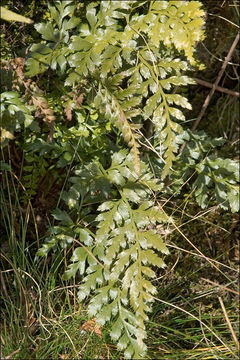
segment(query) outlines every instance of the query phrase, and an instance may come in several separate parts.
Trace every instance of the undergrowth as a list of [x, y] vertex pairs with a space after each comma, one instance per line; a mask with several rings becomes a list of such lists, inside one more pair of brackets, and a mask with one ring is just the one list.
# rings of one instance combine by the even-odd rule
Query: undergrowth
[[[225, 104], [218, 120], [222, 133], [211, 131], [211, 126], [192, 131], [186, 118], [191, 107], [185, 87], [194, 84], [191, 72], [205, 68], [195, 57], [196, 43], [203, 43], [205, 14], [200, 1], [90, 1], [82, 3], [66, 0], [48, 4], [42, 22], [34, 24], [35, 29], [16, 56], [6, 55], [1, 63], [2, 85], [1, 121], [2, 179], [1, 195], [2, 213], [1, 251], [2, 355], [6, 358], [95, 358], [228, 359], [238, 358], [239, 343], [237, 337], [237, 244], [236, 214], [239, 210], [239, 164], [237, 156], [229, 157], [229, 148], [235, 144], [232, 127], [224, 126]], [[30, 7], [33, 14], [36, 5], [33, 1]]]

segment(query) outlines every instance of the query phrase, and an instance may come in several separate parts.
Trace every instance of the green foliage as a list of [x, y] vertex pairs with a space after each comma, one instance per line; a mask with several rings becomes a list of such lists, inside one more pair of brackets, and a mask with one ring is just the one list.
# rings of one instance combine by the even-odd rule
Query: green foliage
[[[165, 267], [164, 258], [169, 252], [161, 236], [161, 228], [174, 221], [159, 205], [158, 200], [163, 196], [181, 195], [182, 186], [192, 178], [186, 188], [196, 196], [197, 203], [204, 209], [213, 198], [224, 209], [239, 210], [238, 163], [234, 160], [219, 158], [217, 151], [223, 144], [223, 139], [211, 139], [204, 133], [185, 131], [185, 110], [191, 109], [191, 105], [182, 94], [181, 87], [195, 82], [186, 74], [198, 64], [193, 54], [197, 42], [203, 40], [203, 12], [200, 1], [109, 1], [83, 2], [77, 5], [73, 0], [55, 2], [49, 5], [49, 21], [34, 25], [42, 40], [31, 46], [25, 66], [26, 72], [20, 67], [16, 68], [18, 92], [3, 92], [2, 125], [5, 143], [24, 127], [27, 140], [24, 147], [26, 159], [23, 169], [23, 179], [32, 198], [37, 194], [38, 179], [49, 173], [57, 178], [61, 170], [65, 171], [66, 180], [60, 194], [60, 200], [52, 214], [54, 218], [44, 242], [38, 250], [38, 256], [47, 256], [50, 250], [57, 253], [62, 249], [67, 249], [72, 255], [63, 279], [79, 278], [81, 283], [78, 295], [80, 300], [89, 299], [88, 310], [89, 317], [95, 317], [100, 325], [110, 322], [111, 330], [110, 335], [127, 358], [141, 358], [146, 352], [146, 331], [145, 326], [156, 289], [151, 280], [155, 279], [158, 268]], [[148, 121], [153, 125], [153, 136], [147, 140], [156, 153], [150, 153], [141, 148]], [[184, 150], [179, 154], [180, 145], [187, 141]]]
[[54, 5], [49, 7], [52, 22], [35, 24], [36, 30], [41, 34], [43, 39], [49, 41], [49, 44], [44, 43], [34, 44], [31, 48], [31, 56], [27, 63], [28, 71], [25, 73], [30, 76], [33, 76], [45, 71], [50, 66], [53, 70], [60, 69], [63, 73], [66, 69], [67, 60], [66, 57], [69, 53], [68, 47], [63, 46], [69, 42], [69, 31], [76, 27], [80, 22], [79, 18], [72, 16], [75, 6], [71, 5], [72, 1], [66, 0], [62, 2], [56, 1]]
[[[189, 68], [187, 63], [174, 55], [173, 44], [178, 51], [184, 50], [189, 63], [194, 63], [193, 54], [195, 42], [203, 39], [203, 33], [201, 29], [203, 22], [202, 18], [203, 12], [200, 8], [200, 3], [196, 1], [185, 4], [173, 1], [167, 2], [150, 2], [148, 10], [146, 14], [139, 15], [134, 9], [138, 2], [112, 1], [99, 3], [93, 2], [86, 6], [86, 19], [79, 24], [75, 15], [68, 20], [69, 13], [73, 14], [76, 8], [70, 0], [50, 7], [52, 22], [34, 25], [44, 39], [41, 44], [33, 45], [31, 49], [31, 55], [27, 62], [27, 74], [31, 76], [44, 72], [49, 68], [68, 74], [65, 80], [65, 86], [81, 86], [87, 94], [87, 101], [108, 119], [120, 130], [125, 141], [131, 149], [134, 156], [135, 172], [140, 175], [139, 162], [139, 145], [136, 130], [140, 128], [145, 120], [152, 116], [152, 120], [157, 129], [161, 130], [161, 142], [166, 151], [164, 156], [166, 161], [162, 177], [166, 176], [175, 158], [176, 146], [175, 140], [176, 134], [182, 132], [182, 128], [175, 120], [184, 120], [184, 115], [176, 106], [190, 109], [190, 105], [184, 97], [178, 94], [172, 95], [167, 93], [174, 86], [185, 85], [193, 83], [191, 79], [181, 73]], [[78, 27], [78, 34], [70, 36], [70, 30]], [[177, 34], [183, 34], [183, 39], [172, 35]], [[156, 37], [155, 28], [159, 30]], [[147, 99], [145, 107], [143, 99]], [[86, 82], [85, 78], [92, 80]]]
[[206, 208], [209, 203], [209, 198], [214, 197], [219, 206], [225, 210], [230, 208], [232, 212], [239, 212], [239, 164], [238, 160], [224, 159], [216, 156], [216, 154], [211, 154], [211, 150], [224, 144], [225, 140], [222, 138], [218, 138], [212, 139], [203, 132], [191, 132], [189, 131], [184, 134], [183, 139], [188, 142], [179, 157], [173, 172], [171, 173], [170, 177], [173, 183], [172, 190], [178, 193], [180, 190], [182, 185], [194, 174], [195, 181], [190, 185], [193, 191], [197, 202], [202, 208]]
[[1, 143], [3, 143], [3, 147], [6, 143], [7, 139], [14, 139], [14, 132], [20, 132], [24, 128], [28, 128], [32, 130], [37, 132], [39, 131], [39, 127], [32, 114], [33, 107], [26, 104], [20, 96], [20, 94], [14, 91], [9, 92], [5, 92], [1, 94]]
[[42, 157], [27, 153], [29, 154], [26, 154], [24, 159], [25, 163], [23, 167], [23, 174], [24, 172], [23, 178], [22, 176], [24, 182], [25, 192], [23, 196], [22, 197], [23, 202], [25, 203], [34, 198], [34, 197], [37, 193], [39, 183], [44, 176], [46, 175], [48, 167], [48, 164], [46, 160]]

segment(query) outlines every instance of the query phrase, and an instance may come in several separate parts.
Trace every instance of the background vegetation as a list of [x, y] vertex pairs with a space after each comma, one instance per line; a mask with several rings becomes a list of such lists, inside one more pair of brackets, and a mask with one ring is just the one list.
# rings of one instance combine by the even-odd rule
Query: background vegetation
[[[74, 175], [74, 167], [79, 160], [87, 162], [97, 157], [106, 169], [109, 165], [109, 154], [106, 150], [116, 151], [125, 146], [119, 133], [101, 119], [93, 109], [85, 107], [81, 110], [83, 118], [88, 116], [88, 127], [84, 126], [82, 118], [75, 118], [71, 109], [72, 102], [81, 109], [83, 99], [80, 92], [65, 94], [59, 73], [59, 82], [53, 69], [40, 74], [30, 74], [36, 103], [22, 102], [16, 97], [2, 98], [8, 105], [21, 106], [23, 118], [10, 109], [17, 120], [12, 128], [2, 125], [6, 132], [2, 134], [1, 239], [1, 344], [2, 359], [59, 358], [64, 359], [79, 358], [118, 359], [124, 357], [110, 338], [110, 327], [107, 323], [100, 327], [94, 320], [88, 321], [89, 298], [80, 304], [78, 298], [79, 278], [71, 279], [63, 275], [68, 269], [73, 247], [61, 246], [61, 241], [67, 241], [66, 232], [54, 252], [48, 251], [52, 238], [51, 230], [60, 219], [62, 228], [68, 227], [74, 210], [70, 178]], [[238, 334], [239, 264], [237, 197], [229, 200], [230, 207], [220, 206], [221, 202], [212, 195], [207, 199], [193, 195], [192, 178], [188, 175], [180, 185], [173, 176], [166, 179], [169, 189], [157, 199], [167, 214], [175, 219], [174, 225], [169, 223], [159, 229], [171, 255], [165, 258], [166, 268], [157, 270], [157, 277], [153, 282], [157, 289], [153, 309], [146, 324], [148, 353], [147, 358], [170, 359], [237, 359], [239, 350]], [[206, 14], [205, 40], [197, 45], [197, 56], [205, 66], [205, 70], [191, 72], [190, 76], [196, 79], [196, 84], [174, 89], [186, 97], [192, 105], [192, 110], [183, 110], [187, 120], [184, 125], [186, 130], [194, 126], [210, 90], [209, 86], [215, 82], [239, 29], [239, 10], [237, 1], [209, 1], [203, 3]], [[223, 169], [239, 160], [239, 94], [238, 83], [239, 53], [236, 47], [220, 81], [197, 128], [192, 148], [185, 147], [185, 157], [191, 157], [196, 145], [203, 146], [205, 156], [212, 148], [219, 158], [234, 161], [221, 164]], [[21, 58], [29, 56], [30, 46], [43, 40], [32, 24], [10, 23], [1, 21], [1, 54], [1, 93], [13, 91], [22, 95], [29, 84]], [[30, 18], [36, 23], [51, 19], [46, 1], [34, 1], [2, 1], [1, 5]], [[84, 224], [92, 224], [97, 202], [103, 201], [97, 192], [83, 205]], [[143, 130], [145, 142], [151, 149], [151, 127], [148, 123]], [[78, 2], [77, 13], [81, 17], [85, 8]], [[30, 130], [21, 124], [28, 122], [32, 124]], [[149, 159], [152, 153], [148, 149], [144, 156]], [[44, 257], [35, 256], [39, 251], [48, 255]], [[179, 171], [185, 166], [184, 158], [179, 166]], [[226, 176], [235, 184], [230, 171]], [[74, 129], [77, 121], [81, 135]], [[51, 121], [56, 121], [55, 129], [51, 128]], [[57, 122], [64, 115], [65, 122]], [[205, 200], [208, 207], [201, 208]], [[152, 157], [152, 167], [157, 168]], [[54, 135], [54, 145], [50, 142]], [[50, 141], [41, 143], [41, 139]], [[179, 187], [184, 188], [180, 194]]]

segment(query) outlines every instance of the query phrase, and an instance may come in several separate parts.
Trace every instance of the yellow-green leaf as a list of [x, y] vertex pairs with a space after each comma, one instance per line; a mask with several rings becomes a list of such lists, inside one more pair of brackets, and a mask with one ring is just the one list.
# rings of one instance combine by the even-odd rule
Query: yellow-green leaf
[[0, 7], [1, 13], [1, 19], [11, 22], [12, 21], [22, 22], [30, 24], [34, 22], [29, 18], [23, 16], [9, 10], [3, 7]]

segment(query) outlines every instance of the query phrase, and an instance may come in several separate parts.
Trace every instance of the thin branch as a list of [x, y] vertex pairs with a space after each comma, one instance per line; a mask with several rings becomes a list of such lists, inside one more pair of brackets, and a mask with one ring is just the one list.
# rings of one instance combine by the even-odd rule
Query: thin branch
[[[201, 111], [198, 117], [194, 123], [191, 129], [192, 131], [196, 130], [196, 129], [200, 122], [206, 110], [215, 91], [216, 89], [217, 91], [218, 84], [223, 74], [237, 44], [240, 36], [238, 32], [237, 34], [228, 53], [228, 54], [225, 59], [221, 69], [215, 82], [213, 85], [211, 84], [212, 89], [206, 98]], [[181, 147], [179, 150], [179, 153], [181, 153], [185, 147], [187, 143], [186, 141]]]
[[[208, 53], [209, 54], [215, 59], [221, 62], [224, 62], [224, 59], [222, 59], [214, 55], [206, 46], [203, 42], [199, 44], [201, 44], [201, 45]], [[240, 64], [231, 62], [229, 60], [228, 64], [231, 65], [238, 67], [240, 66]]]
[[234, 50], [239, 40], [240, 35], [238, 32], [237, 34], [228, 53], [228, 54], [225, 59], [221, 69], [215, 82], [209, 94], [206, 98], [201, 111], [198, 117], [194, 123], [192, 129], [190, 130], [195, 130], [200, 122], [207, 108], [219, 82], [225, 70], [228, 63], [232, 56]]
[[[228, 94], [234, 96], [240, 97], [240, 93], [239, 92], [230, 90], [219, 86], [215, 86], [215, 89], [217, 91]], [[193, 78], [198, 84], [211, 88], [213, 88], [214, 86], [215, 85], [211, 83], [204, 80], [202, 80], [198, 78]]]
[[214, 14], [210, 13], [208, 13], [208, 15], [220, 18], [231, 24], [239, 29], [240, 29], [240, 26], [239, 26], [228, 19], [219, 15]]

